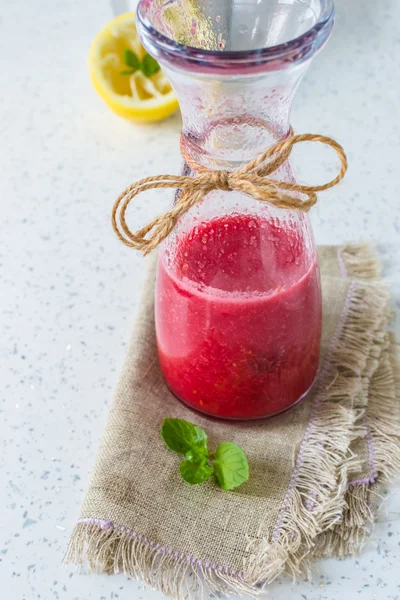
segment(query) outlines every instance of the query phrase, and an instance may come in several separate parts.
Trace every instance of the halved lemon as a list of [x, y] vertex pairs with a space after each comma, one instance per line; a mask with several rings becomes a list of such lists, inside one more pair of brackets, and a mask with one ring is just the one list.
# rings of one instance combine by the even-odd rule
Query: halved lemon
[[145, 75], [143, 69], [138, 68], [130, 74], [125, 74], [133, 69], [127, 69], [126, 56], [134, 54], [141, 64], [147, 53], [141, 44], [137, 31], [135, 13], [126, 13], [114, 19], [97, 34], [92, 43], [89, 55], [89, 63], [91, 79], [95, 89], [109, 107], [118, 115], [133, 121], [142, 122], [158, 121], [171, 115], [178, 107], [178, 101], [167, 79], [161, 69], [149, 76]]

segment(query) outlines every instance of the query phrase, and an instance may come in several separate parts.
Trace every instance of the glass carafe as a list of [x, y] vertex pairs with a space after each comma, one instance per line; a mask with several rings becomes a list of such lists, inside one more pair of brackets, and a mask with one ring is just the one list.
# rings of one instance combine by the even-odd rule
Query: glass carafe
[[[274, 208], [242, 193], [215, 190], [183, 216], [159, 250], [156, 290], [156, 331], [160, 365], [167, 384], [178, 398], [195, 409], [214, 416], [233, 419], [251, 419], [269, 416], [287, 409], [303, 397], [313, 384], [318, 368], [321, 331], [321, 292], [316, 250], [308, 216], [302, 212]], [[178, 96], [183, 118], [182, 144], [185, 174], [195, 175], [199, 168], [235, 170], [278, 141], [290, 135], [290, 110], [295, 91], [312, 58], [329, 36], [333, 22], [333, 6], [330, 0], [153, 0], [141, 0], [138, 9], [138, 29], [146, 50], [158, 60]], [[290, 162], [286, 161], [272, 176], [280, 180], [295, 181]]]

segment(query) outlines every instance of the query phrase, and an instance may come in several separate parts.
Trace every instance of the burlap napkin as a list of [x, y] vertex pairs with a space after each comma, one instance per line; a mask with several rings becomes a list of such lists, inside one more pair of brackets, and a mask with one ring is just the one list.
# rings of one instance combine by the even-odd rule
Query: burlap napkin
[[[166, 388], [158, 364], [154, 331], [154, 260], [150, 267], [132, 340], [110, 412], [92, 479], [66, 555], [66, 562], [82, 563], [87, 559], [92, 570], [110, 573], [121, 571], [139, 578], [172, 597], [201, 596], [203, 582], [215, 589], [257, 594], [282, 571], [296, 574], [308, 568], [311, 560], [324, 555], [353, 553], [360, 550], [373, 517], [376, 487], [381, 481], [391, 479], [400, 469], [400, 416], [398, 352], [394, 339], [388, 333], [388, 292], [379, 277], [379, 264], [372, 247], [360, 244], [343, 247], [324, 247], [319, 249], [323, 291], [323, 334], [320, 372], [314, 388], [300, 404], [283, 415], [261, 423], [227, 423], [200, 416], [179, 403]], [[210, 481], [192, 488], [179, 477], [177, 456], [165, 449], [159, 433], [161, 422], [167, 416], [192, 420], [207, 430], [211, 449], [226, 439], [240, 444], [248, 455], [251, 475], [249, 481], [233, 492], [223, 492]]]

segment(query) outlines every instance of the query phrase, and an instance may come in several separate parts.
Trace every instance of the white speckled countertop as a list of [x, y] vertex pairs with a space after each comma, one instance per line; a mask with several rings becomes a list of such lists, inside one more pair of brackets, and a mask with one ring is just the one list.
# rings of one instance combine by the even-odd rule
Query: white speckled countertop
[[[152, 126], [133, 126], [110, 113], [92, 91], [85, 58], [93, 35], [114, 15], [108, 0], [37, 0], [33, 2], [15, 0], [4, 3], [0, 23], [0, 69], [3, 85], [0, 97], [1, 229], [0, 241], [1, 377], [1, 510], [0, 575], [3, 600], [155, 600], [162, 597], [123, 577], [85, 576], [60, 564], [82, 500], [132, 326], [144, 271], [143, 260], [117, 242], [109, 224], [110, 208], [115, 195], [136, 177], [178, 170], [180, 116]], [[324, 195], [312, 215], [317, 241], [331, 244], [364, 237], [377, 241], [396, 305], [400, 309], [400, 205], [398, 192], [400, 139], [400, 34], [398, 0], [337, 0], [337, 24], [331, 41], [312, 66], [299, 91], [292, 116], [296, 131], [313, 131], [336, 136], [347, 149], [351, 168], [341, 186]], [[281, 579], [269, 587], [268, 599], [338, 600], [343, 598], [400, 600], [400, 488], [389, 488], [383, 493], [387, 498], [371, 542], [360, 557], [319, 562], [313, 583]], [[151, 196], [135, 210], [142, 223], [150, 215]], [[314, 164], [310, 174], [317, 175], [325, 166]], [[168, 199], [155, 196], [154, 210]]]

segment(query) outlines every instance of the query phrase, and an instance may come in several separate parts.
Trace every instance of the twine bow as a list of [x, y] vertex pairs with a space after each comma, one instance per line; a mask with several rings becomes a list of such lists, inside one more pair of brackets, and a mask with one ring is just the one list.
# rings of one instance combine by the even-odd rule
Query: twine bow
[[[112, 212], [112, 226], [118, 238], [127, 246], [141, 251], [144, 256], [158, 246], [171, 232], [180, 218], [192, 207], [203, 199], [205, 195], [214, 190], [233, 191], [240, 191], [259, 201], [279, 208], [307, 212], [317, 201], [317, 192], [326, 190], [336, 185], [345, 175], [347, 168], [347, 159], [343, 147], [330, 137], [312, 134], [292, 135], [288, 138], [275, 144], [243, 167], [232, 172], [223, 170], [210, 170], [203, 166], [193, 162], [189, 157], [184, 156], [189, 164], [197, 173], [195, 177], [185, 176], [163, 175], [145, 178], [131, 185], [123, 191], [114, 204]], [[317, 186], [308, 186], [276, 180], [269, 178], [288, 158], [294, 145], [303, 142], [319, 142], [331, 147], [338, 155], [341, 163], [339, 174], [328, 183]], [[145, 226], [135, 232], [131, 231], [126, 222], [126, 212], [130, 202], [141, 192], [159, 188], [176, 188], [182, 191], [176, 204], [168, 211], [156, 217]]]

